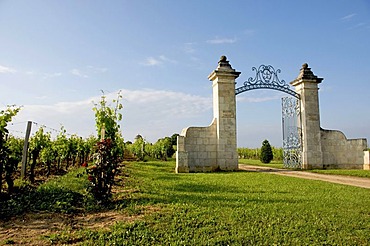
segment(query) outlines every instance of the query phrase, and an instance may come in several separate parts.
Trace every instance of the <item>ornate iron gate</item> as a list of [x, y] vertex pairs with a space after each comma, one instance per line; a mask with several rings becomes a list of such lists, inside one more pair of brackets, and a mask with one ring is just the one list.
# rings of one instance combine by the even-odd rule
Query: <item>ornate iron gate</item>
[[282, 108], [283, 142], [283, 157], [284, 167], [293, 168], [302, 168], [302, 163], [301, 154], [302, 150], [300, 116], [300, 95], [289, 87], [291, 86], [283, 80], [278, 79], [278, 73], [281, 73], [280, 69], [275, 70], [271, 65], [261, 65], [257, 68], [253, 66], [252, 70], [257, 74], [253, 77], [251, 77], [246, 81], [244, 82], [242, 86], [235, 89], [235, 95], [251, 90], [260, 89], [271, 89], [281, 91], [291, 95], [291, 97], [286, 97], [282, 98]]
[[301, 155], [302, 149], [302, 137], [300, 115], [300, 99], [293, 97], [282, 97], [282, 116], [283, 138], [283, 159], [284, 167], [291, 168], [302, 168], [302, 159]]

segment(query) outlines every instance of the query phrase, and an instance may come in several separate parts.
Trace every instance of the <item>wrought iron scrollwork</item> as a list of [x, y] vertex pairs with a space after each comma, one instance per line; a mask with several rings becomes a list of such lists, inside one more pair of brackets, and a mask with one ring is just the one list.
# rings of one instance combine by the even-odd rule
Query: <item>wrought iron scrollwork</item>
[[281, 91], [291, 95], [299, 99], [299, 94], [292, 90], [289, 85], [285, 81], [278, 78], [278, 74], [282, 71], [279, 69], [275, 70], [271, 65], [260, 65], [258, 69], [254, 66], [251, 70], [256, 72], [255, 78], [251, 77], [246, 81], [244, 83], [242, 87], [236, 88], [235, 93], [237, 95], [241, 93], [249, 90], [258, 89], [272, 89]]
[[299, 99], [290, 97], [282, 98], [282, 108], [283, 142], [283, 159], [284, 167], [291, 168], [302, 168], [302, 159], [301, 155], [302, 151], [302, 133], [300, 123], [300, 103]]

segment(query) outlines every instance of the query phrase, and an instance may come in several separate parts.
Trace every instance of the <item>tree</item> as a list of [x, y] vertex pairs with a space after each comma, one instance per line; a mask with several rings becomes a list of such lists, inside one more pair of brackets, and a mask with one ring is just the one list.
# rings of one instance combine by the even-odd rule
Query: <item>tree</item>
[[262, 144], [260, 157], [260, 161], [263, 163], [270, 163], [273, 158], [273, 154], [271, 146], [267, 139], [262, 142]]

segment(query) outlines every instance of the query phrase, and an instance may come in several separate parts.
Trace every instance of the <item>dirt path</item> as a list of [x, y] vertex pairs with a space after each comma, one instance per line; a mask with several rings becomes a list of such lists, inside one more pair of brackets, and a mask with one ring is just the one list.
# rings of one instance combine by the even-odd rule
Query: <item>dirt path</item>
[[357, 177], [337, 175], [330, 175], [314, 173], [307, 172], [301, 171], [294, 171], [283, 169], [274, 168], [268, 167], [255, 166], [251, 165], [239, 164], [239, 169], [248, 171], [261, 172], [266, 172], [278, 175], [281, 175], [301, 178], [308, 179], [325, 181], [335, 183], [354, 186], [359, 187], [370, 189], [370, 179]]

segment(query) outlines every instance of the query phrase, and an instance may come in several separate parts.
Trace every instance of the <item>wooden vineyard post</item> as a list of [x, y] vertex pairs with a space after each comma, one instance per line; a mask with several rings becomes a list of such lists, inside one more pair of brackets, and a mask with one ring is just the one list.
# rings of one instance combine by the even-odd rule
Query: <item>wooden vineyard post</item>
[[104, 141], [105, 139], [105, 124], [103, 124], [103, 126], [101, 130], [101, 140], [99, 141]]
[[27, 126], [26, 133], [25, 137], [23, 150], [22, 155], [22, 160], [21, 173], [21, 177], [23, 180], [26, 176], [26, 166], [27, 162], [28, 146], [29, 138], [31, 130], [32, 124], [32, 122], [30, 121], [28, 121]]

